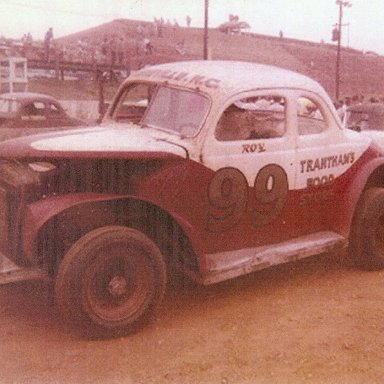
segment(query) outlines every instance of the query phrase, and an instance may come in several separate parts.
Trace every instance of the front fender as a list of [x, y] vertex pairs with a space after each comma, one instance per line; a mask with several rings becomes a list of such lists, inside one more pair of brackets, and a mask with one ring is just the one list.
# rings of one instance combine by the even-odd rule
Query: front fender
[[72, 207], [81, 205], [87, 203], [99, 202], [115, 200], [122, 197], [117, 195], [112, 195], [92, 193], [76, 193], [72, 194], [54, 196], [27, 205], [26, 208], [23, 225], [23, 234], [22, 241], [24, 254], [28, 261], [33, 261], [35, 252], [34, 247], [35, 240], [41, 228], [52, 218], [62, 212]]
[[198, 236], [194, 233], [193, 227], [186, 219], [174, 212], [169, 212], [163, 207], [155, 203], [148, 199], [137, 197], [139, 196], [90, 193], [75, 193], [71, 194], [54, 196], [27, 205], [24, 218], [22, 243], [23, 245], [23, 252], [27, 260], [32, 263], [35, 259], [36, 253], [36, 240], [40, 231], [51, 219], [69, 209], [78, 206], [82, 206], [87, 204], [108, 202], [113, 201], [134, 201], [147, 203], [156, 206], [169, 214], [179, 225], [189, 239], [194, 250], [199, 260], [201, 260], [202, 251], [198, 240]]

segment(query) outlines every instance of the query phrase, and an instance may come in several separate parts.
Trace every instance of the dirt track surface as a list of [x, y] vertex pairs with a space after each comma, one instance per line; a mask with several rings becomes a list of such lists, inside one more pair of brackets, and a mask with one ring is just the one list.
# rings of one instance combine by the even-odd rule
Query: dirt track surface
[[53, 304], [50, 285], [39, 282], [30, 282], [0, 287], [0, 383], [83, 383], [135, 383], [221, 383], [382, 383], [384, 376], [384, 272], [365, 272], [357, 270], [346, 263], [344, 253], [335, 255], [326, 255], [263, 271], [208, 287], [201, 287], [187, 282], [169, 290], [157, 318], [137, 334], [119, 339], [94, 341], [83, 339], [62, 324]]

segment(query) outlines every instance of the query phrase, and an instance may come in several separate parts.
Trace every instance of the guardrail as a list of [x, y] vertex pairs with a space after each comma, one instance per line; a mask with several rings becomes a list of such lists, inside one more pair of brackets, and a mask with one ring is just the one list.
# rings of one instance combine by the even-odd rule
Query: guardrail
[[68, 62], [64, 61], [48, 61], [33, 59], [28, 59], [28, 68], [35, 69], [55, 70], [57, 72], [57, 76], [64, 80], [64, 71], [95, 73], [95, 78], [98, 79], [98, 73], [118, 71], [129, 71], [130, 69], [123, 65], [118, 64], [110, 65], [112, 64], [96, 63]]

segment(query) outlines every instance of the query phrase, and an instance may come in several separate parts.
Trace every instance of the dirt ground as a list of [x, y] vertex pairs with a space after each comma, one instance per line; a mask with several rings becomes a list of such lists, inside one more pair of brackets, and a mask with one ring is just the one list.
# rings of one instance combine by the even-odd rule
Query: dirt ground
[[0, 383], [50, 383], [117, 383], [121, 384], [172, 383], [215, 383], [219, 384], [244, 383], [382, 383], [384, 376], [384, 272], [366, 272], [357, 270], [347, 262], [344, 253], [319, 256], [295, 263], [276, 267], [209, 287], [201, 287], [187, 282], [169, 290], [162, 307], [155, 320], [138, 333], [124, 338], [92, 341], [81, 338], [62, 323], [52, 302], [52, 290], [49, 284], [40, 282], [28, 282], [0, 287]]

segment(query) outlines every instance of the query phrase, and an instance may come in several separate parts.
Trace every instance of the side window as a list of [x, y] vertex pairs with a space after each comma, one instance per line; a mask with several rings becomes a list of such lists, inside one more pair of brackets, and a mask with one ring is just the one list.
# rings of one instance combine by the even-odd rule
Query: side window
[[134, 84], [127, 88], [124, 93], [121, 97], [118, 104], [113, 112], [113, 116], [114, 120], [122, 122], [140, 122], [149, 104], [152, 95], [155, 87], [147, 84]]
[[55, 104], [51, 103], [49, 103], [49, 113], [53, 116], [57, 117], [61, 115], [59, 108]]
[[22, 112], [22, 119], [26, 119], [31, 120], [29, 119], [36, 120], [44, 120], [46, 119], [45, 112], [45, 104], [42, 102], [35, 101], [28, 104], [23, 107]]
[[215, 135], [216, 139], [220, 141], [231, 141], [261, 139], [266, 139], [282, 137], [286, 131], [285, 120], [285, 113], [286, 103], [284, 98], [280, 96], [271, 94], [244, 99], [237, 101], [229, 106], [224, 112], [220, 119], [216, 128]]
[[325, 120], [321, 111], [318, 105], [312, 100], [306, 97], [299, 97], [297, 104], [298, 130], [299, 135], [318, 134], [322, 132], [326, 129], [326, 125]]

